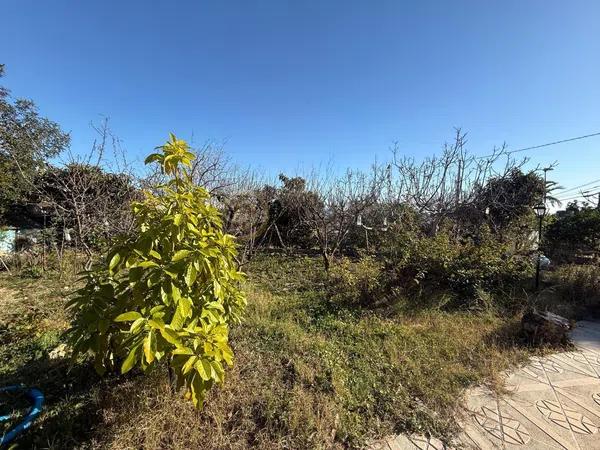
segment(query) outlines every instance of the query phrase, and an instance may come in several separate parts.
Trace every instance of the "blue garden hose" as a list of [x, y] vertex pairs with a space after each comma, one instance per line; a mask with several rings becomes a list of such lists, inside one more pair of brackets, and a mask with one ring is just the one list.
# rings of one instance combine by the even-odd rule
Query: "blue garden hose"
[[[10, 442], [19, 434], [29, 428], [34, 420], [41, 412], [44, 400], [44, 396], [42, 392], [35, 388], [28, 388], [22, 385], [12, 385], [0, 388], [0, 393], [25, 391], [25, 394], [31, 403], [32, 405], [28, 412], [22, 420], [8, 431], [4, 435], [0, 436], [0, 448]], [[11, 417], [9, 414], [4, 416], [0, 416], [0, 422], [9, 420]]]

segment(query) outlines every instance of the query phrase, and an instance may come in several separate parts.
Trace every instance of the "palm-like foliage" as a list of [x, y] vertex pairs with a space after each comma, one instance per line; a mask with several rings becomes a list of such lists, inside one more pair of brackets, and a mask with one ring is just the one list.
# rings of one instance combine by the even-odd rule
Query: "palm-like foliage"
[[545, 182], [545, 200], [552, 206], [558, 207], [562, 205], [562, 203], [553, 193], [561, 190], [565, 188], [561, 186], [555, 181], [549, 181], [551, 180]]

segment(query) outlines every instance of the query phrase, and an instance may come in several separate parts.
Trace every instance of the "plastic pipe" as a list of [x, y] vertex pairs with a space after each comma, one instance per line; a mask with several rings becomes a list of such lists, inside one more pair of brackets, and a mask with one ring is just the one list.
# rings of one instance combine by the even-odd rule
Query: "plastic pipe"
[[[35, 388], [29, 388], [29, 389], [22, 385], [13, 385], [0, 388], [0, 393], [7, 392], [12, 392], [25, 391], [25, 393], [32, 405], [25, 417], [16, 425], [9, 430], [2, 436], [0, 436], [0, 447], [5, 445], [12, 441], [18, 435], [29, 428], [33, 422], [41, 412], [44, 401], [44, 396], [42, 392]], [[4, 421], [9, 420], [11, 416], [0, 416], [0, 421]]]

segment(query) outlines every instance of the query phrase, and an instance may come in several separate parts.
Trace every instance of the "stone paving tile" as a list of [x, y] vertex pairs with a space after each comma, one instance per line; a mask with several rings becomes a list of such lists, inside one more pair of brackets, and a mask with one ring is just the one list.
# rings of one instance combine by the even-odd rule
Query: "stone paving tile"
[[[577, 350], [531, 359], [528, 364], [505, 375], [507, 394], [499, 397], [484, 387], [473, 388], [466, 393], [466, 417], [460, 421], [462, 431], [455, 444], [456, 448], [462, 448], [483, 450], [494, 449], [557, 449], [600, 450], [600, 323], [584, 321], [579, 323], [570, 336]], [[371, 444], [369, 448], [373, 450], [404, 450], [424, 449], [436, 450], [447, 449], [439, 440], [422, 436], [410, 436], [398, 435]]]

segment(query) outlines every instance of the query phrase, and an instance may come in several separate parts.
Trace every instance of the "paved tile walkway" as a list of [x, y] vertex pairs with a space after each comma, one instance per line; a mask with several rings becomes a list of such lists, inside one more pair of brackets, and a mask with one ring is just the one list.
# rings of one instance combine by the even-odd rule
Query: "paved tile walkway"
[[[547, 356], [542, 358], [532, 358], [528, 365], [506, 375], [507, 394], [500, 397], [483, 388], [471, 389], [466, 396], [466, 413], [461, 425], [463, 432], [458, 438], [456, 447], [481, 450], [494, 449], [600, 449], [600, 327], [600, 323], [581, 321], [570, 335], [577, 350]], [[418, 436], [407, 436], [399, 435], [371, 444], [371, 450], [405, 450], [422, 449], [439, 450], [447, 448], [439, 440]]]

